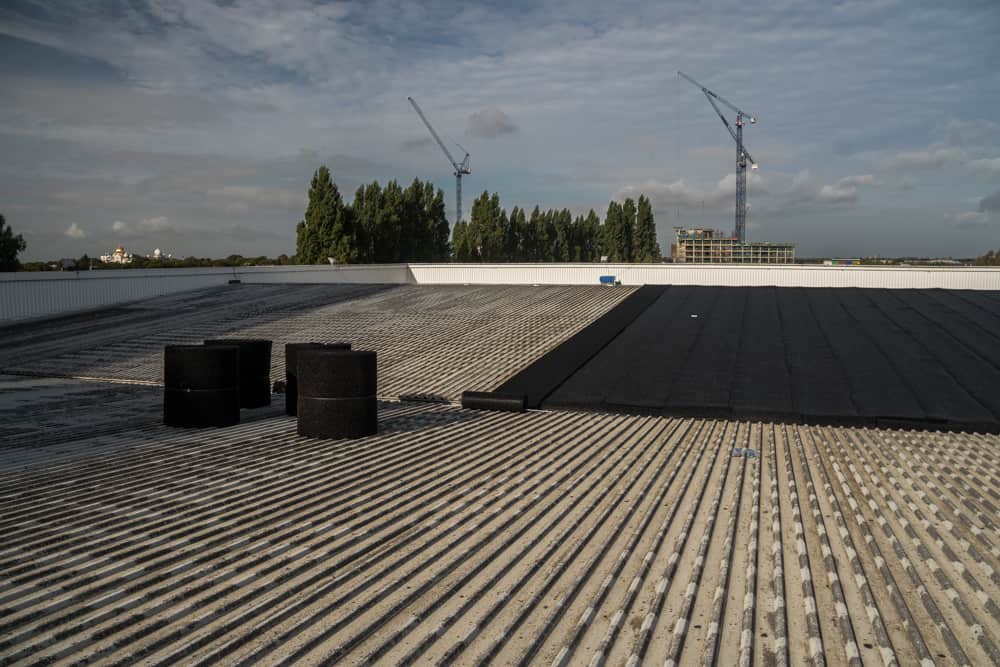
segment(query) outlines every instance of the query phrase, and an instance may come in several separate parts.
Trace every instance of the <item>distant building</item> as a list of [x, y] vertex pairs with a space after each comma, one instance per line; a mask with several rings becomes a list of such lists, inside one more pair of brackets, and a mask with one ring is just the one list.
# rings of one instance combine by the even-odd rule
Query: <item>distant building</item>
[[857, 258], [833, 258], [822, 261], [825, 266], [856, 266], [861, 264], [861, 260]]
[[100, 258], [101, 262], [105, 263], [124, 264], [132, 263], [133, 259], [132, 253], [129, 253], [119, 244], [112, 253], [107, 255], [102, 255]]
[[795, 243], [752, 242], [740, 243], [736, 237], [726, 236], [715, 230], [708, 229], [675, 227], [675, 243], [671, 245], [671, 257], [674, 263], [728, 263], [751, 264], [793, 264], [795, 257]]
[[157, 260], [164, 259], [168, 259], [172, 258], [172, 254], [165, 254], [157, 247], [151, 254], [147, 254], [146, 257], [148, 259]]

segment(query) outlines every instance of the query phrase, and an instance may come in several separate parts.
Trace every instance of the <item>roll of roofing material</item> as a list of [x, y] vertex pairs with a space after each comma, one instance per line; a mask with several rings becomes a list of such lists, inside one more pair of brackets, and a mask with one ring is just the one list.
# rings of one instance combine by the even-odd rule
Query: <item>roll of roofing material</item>
[[256, 408], [270, 405], [271, 399], [271, 392], [270, 373], [272, 341], [264, 339], [220, 339], [204, 341], [205, 346], [236, 346], [240, 349], [239, 360], [239, 368], [240, 404], [242, 408]]
[[167, 345], [164, 350], [164, 423], [169, 426], [192, 427], [227, 426], [238, 424], [240, 420], [240, 349], [236, 346]]
[[317, 438], [359, 438], [377, 434], [378, 430], [377, 402], [375, 396], [346, 398], [312, 397], [301, 395], [298, 398], [298, 433], [303, 436]]
[[377, 357], [376, 352], [310, 347], [297, 350], [297, 392], [298, 433], [307, 437], [326, 438], [357, 438], [378, 434], [377, 409]]
[[471, 409], [516, 412], [524, 412], [526, 408], [526, 396], [518, 394], [487, 392], [466, 391], [462, 393], [461, 401], [463, 408]]
[[306, 342], [302, 343], [286, 343], [285, 348], [286, 382], [285, 387], [285, 415], [297, 416], [298, 382], [298, 373], [297, 368], [298, 352], [303, 349], [318, 348], [350, 350], [351, 343], [329, 343]]

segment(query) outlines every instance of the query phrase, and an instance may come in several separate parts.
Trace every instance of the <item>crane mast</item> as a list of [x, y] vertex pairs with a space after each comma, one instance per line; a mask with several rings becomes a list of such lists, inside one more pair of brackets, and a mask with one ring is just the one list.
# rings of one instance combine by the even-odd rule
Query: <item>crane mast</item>
[[460, 144], [455, 143], [465, 154], [463, 161], [460, 163], [456, 161], [447, 147], [428, 120], [416, 102], [412, 97], [407, 97], [408, 100], [420, 118], [442, 150], [453, 167], [456, 180], [456, 212], [455, 223], [462, 221], [462, 176], [471, 173], [470, 166], [470, 155]]
[[[691, 77], [682, 72], [678, 71], [678, 75], [699, 88], [704, 94], [736, 143], [736, 193], [735, 226], [734, 234], [740, 243], [746, 243], [746, 224], [747, 204], [746, 200], [747, 178], [747, 168], [748, 162], [754, 170], [758, 167], [743, 144], [743, 129], [747, 120], [752, 124], [756, 123], [756, 118], [737, 107], [712, 91], [703, 86]], [[735, 131], [719, 107], [717, 101], [736, 113], [735, 126]]]

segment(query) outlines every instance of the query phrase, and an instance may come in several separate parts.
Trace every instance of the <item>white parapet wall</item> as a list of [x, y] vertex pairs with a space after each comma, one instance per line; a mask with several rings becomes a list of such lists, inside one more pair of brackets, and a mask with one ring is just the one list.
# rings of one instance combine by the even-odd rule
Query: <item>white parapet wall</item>
[[415, 282], [422, 284], [597, 284], [602, 276], [612, 276], [623, 285], [663, 284], [721, 286], [844, 287], [880, 288], [923, 288], [1000, 290], [1000, 269], [984, 267], [836, 267], [813, 265], [653, 264], [536, 264], [410, 264], [409, 268]]
[[407, 284], [598, 285], [602, 276], [611, 276], [623, 285], [662, 284], [724, 286], [842, 287], [1000, 290], [1000, 269], [973, 267], [837, 267], [806, 265], [694, 265], [672, 264], [527, 264], [399, 264], [334, 266], [330, 265], [176, 269], [131, 269], [70, 272], [30, 272], [0, 273], [0, 322], [10, 322], [92, 309], [212, 286], [223, 286], [236, 279], [243, 283], [333, 283]]

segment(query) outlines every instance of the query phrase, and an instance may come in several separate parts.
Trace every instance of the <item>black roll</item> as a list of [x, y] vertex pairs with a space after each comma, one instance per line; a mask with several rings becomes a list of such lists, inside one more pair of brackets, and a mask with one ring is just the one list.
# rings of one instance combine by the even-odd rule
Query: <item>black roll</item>
[[367, 351], [355, 351], [321, 348], [308, 348], [299, 351], [297, 367], [298, 375], [298, 391], [300, 396], [339, 398], [373, 396], [377, 394], [377, 356], [375, 352]]
[[205, 389], [201, 390], [166, 388], [164, 392], [164, 423], [169, 426], [182, 427], [219, 427], [235, 425], [240, 422], [240, 389], [237, 387], [229, 389]]
[[264, 339], [220, 339], [216, 340], [205, 340], [204, 345], [208, 347], [221, 346], [237, 346], [240, 351], [239, 357], [240, 375], [240, 402], [242, 408], [255, 408], [270, 405], [271, 399], [271, 391], [270, 374], [272, 341]]
[[165, 387], [188, 389], [214, 389], [238, 387], [240, 374], [240, 355], [238, 346], [209, 348], [199, 345], [167, 345], [164, 349], [164, 383]]
[[240, 377], [239, 366], [240, 352], [237, 346], [216, 346], [168, 345], [164, 351], [164, 423], [169, 426], [190, 427], [228, 426], [238, 424], [240, 420]]
[[376, 396], [344, 398], [330, 398], [308, 397], [300, 395], [298, 399], [298, 417], [297, 430], [300, 435], [317, 438], [359, 438], [378, 433], [377, 404]]
[[378, 430], [376, 391], [377, 387], [377, 354], [373, 352], [311, 347], [297, 349], [297, 393], [298, 433], [307, 437], [328, 438], [357, 438], [376, 434]]
[[463, 408], [470, 409], [518, 412], [524, 412], [526, 408], [526, 396], [521, 394], [515, 394], [491, 392], [466, 391], [462, 393], [461, 402]]
[[288, 416], [297, 416], [298, 380], [298, 373], [297, 368], [298, 352], [303, 349], [325, 348], [329, 349], [350, 350], [351, 343], [329, 343], [306, 342], [302, 343], [286, 343], [285, 348], [286, 382], [285, 389], [285, 411]]

